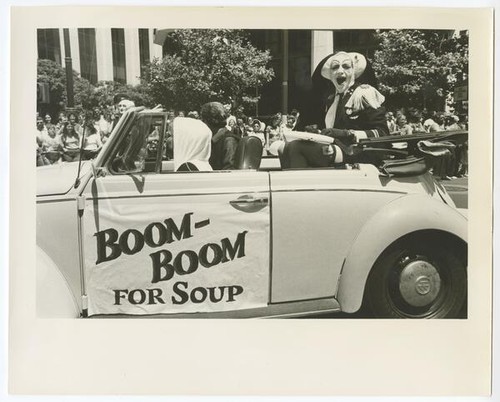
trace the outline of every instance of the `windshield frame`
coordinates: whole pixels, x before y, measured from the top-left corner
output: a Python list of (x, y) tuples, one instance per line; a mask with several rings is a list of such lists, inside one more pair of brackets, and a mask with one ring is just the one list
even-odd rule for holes
[(144, 107), (136, 107), (128, 110), (124, 113), (120, 119), (117, 124), (113, 129), (108, 139), (104, 145), (100, 152), (93, 162), (96, 168), (106, 167), (109, 158), (115, 151), (116, 145), (120, 142), (118, 133), (128, 130), (135, 120), (138, 113), (146, 108)]
[[(105, 168), (111, 175), (135, 174), (156, 173), (160, 173), (162, 160), (163, 144), (163, 140), (165, 136), (166, 126), (166, 113), (162, 110), (154, 110), (142, 108), (136, 108), (133, 112), (128, 115), (126, 120), (119, 130), (119, 134), (115, 135), (112, 142), (106, 152), (105, 158), (99, 166)], [(121, 152), (120, 148), (122, 148), (129, 135), (131, 130), (137, 125), (142, 136), (144, 132), (142, 125), (148, 126), (156, 118), (161, 118), (161, 128), (159, 131), (159, 140), (154, 159), (148, 159), (151, 167), (153, 163), (155, 168), (139, 171), (131, 170), (117, 171), (112, 165), (115, 161), (117, 154)], [(142, 140), (147, 141), (147, 135)], [(138, 122), (143, 118), (147, 120)], [(146, 131), (150, 132), (148, 127)]]

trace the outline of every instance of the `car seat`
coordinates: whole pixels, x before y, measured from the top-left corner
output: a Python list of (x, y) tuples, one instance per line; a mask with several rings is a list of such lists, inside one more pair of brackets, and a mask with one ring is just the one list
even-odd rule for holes
[(257, 137), (251, 136), (247, 136), (249, 137), (244, 137), (240, 140), (236, 151), (234, 163), (235, 169), (258, 169), (261, 163), (263, 148), (261, 140)]
[(190, 162), (185, 162), (178, 167), (176, 171), (179, 172), (192, 172), (199, 171), (198, 167), (192, 163)]

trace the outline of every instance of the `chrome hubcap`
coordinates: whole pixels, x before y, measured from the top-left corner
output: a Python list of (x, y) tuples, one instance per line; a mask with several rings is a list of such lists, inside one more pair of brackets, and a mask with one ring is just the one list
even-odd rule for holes
[(409, 263), (404, 267), (400, 275), (399, 288), (401, 295), (406, 302), (412, 306), (417, 307), (423, 307), (433, 302), (438, 295), (441, 287), (441, 279), (437, 270), (432, 264), (427, 261), (421, 260), (417, 260)]

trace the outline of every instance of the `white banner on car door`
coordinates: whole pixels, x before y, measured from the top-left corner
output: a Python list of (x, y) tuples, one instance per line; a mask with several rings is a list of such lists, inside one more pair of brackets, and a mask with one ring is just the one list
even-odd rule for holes
[(235, 195), (212, 195), (199, 198), (192, 196), (175, 197), (175, 202), (169, 197), (134, 198), (89, 200), (84, 214), (85, 236), (85, 260), (89, 315), (102, 314), (129, 314), (138, 315), (172, 313), (214, 312), (267, 306), (269, 290), (269, 207), (265, 205), (252, 211), (245, 211), (231, 205), (230, 201)]

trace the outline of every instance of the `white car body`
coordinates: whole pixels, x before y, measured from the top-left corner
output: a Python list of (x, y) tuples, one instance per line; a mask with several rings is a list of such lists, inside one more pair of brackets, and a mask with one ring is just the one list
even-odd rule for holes
[[(206, 317), (265, 317), (294, 316), (327, 312), (355, 312), (362, 306), (368, 276), (381, 255), (397, 241), (418, 234), (439, 236), (459, 248), (467, 247), (467, 222), (440, 185), (435, 182), (430, 174), (400, 178), (384, 177), (373, 165), (363, 164), (351, 169), (334, 169), (282, 170), (263, 166), (257, 170), (240, 170), (209, 172), (163, 172), (114, 174), (109, 167), (109, 160), (124, 133), (118, 125), (96, 160), (83, 162), (79, 182), (75, 185), (78, 162), (38, 168), (37, 223), (37, 309), (40, 317), (119, 316)], [(99, 233), (112, 225), (142, 233), (147, 225), (156, 225), (161, 217), (167, 218), (183, 212), (210, 218), (215, 233), (220, 226), (230, 233), (248, 232), (246, 255), (240, 268), (232, 268), (241, 250), (234, 251), (235, 261), (174, 276), (178, 292), (157, 288), (170, 283), (166, 280), (151, 285), (151, 290), (146, 289), (145, 282), (151, 273), (145, 273), (145, 280), (137, 280), (142, 291), (130, 299), (130, 293), (136, 288), (133, 275), (125, 281), (123, 274), (117, 275), (129, 261), (133, 270), (146, 270), (156, 245), (115, 258), (115, 269), (106, 269), (107, 262), (95, 263), (110, 256), (111, 242), (101, 247), (101, 256), (95, 261), (96, 238), (105, 241), (110, 232), (99, 237)], [(207, 299), (199, 303), (205, 291), (189, 295), (191, 280), (195, 284), (206, 283), (206, 288), (229, 292), (225, 300), (213, 303)], [(195, 241), (192, 234), (172, 242), (169, 246)], [(161, 112), (135, 110), (136, 115), (154, 114), (160, 116)], [(156, 304), (139, 303), (143, 294)], [(204, 239), (200, 234), (195, 250), (203, 246)], [(113, 290), (114, 280), (121, 281), (120, 290)], [(249, 295), (240, 304), (236, 299)], [(131, 250), (130, 237), (125, 249)], [(259, 233), (251, 238), (253, 229)], [(166, 274), (160, 268), (156, 274)], [(131, 286), (122, 289), (126, 281)], [(437, 288), (445, 285), (438, 281)]]

